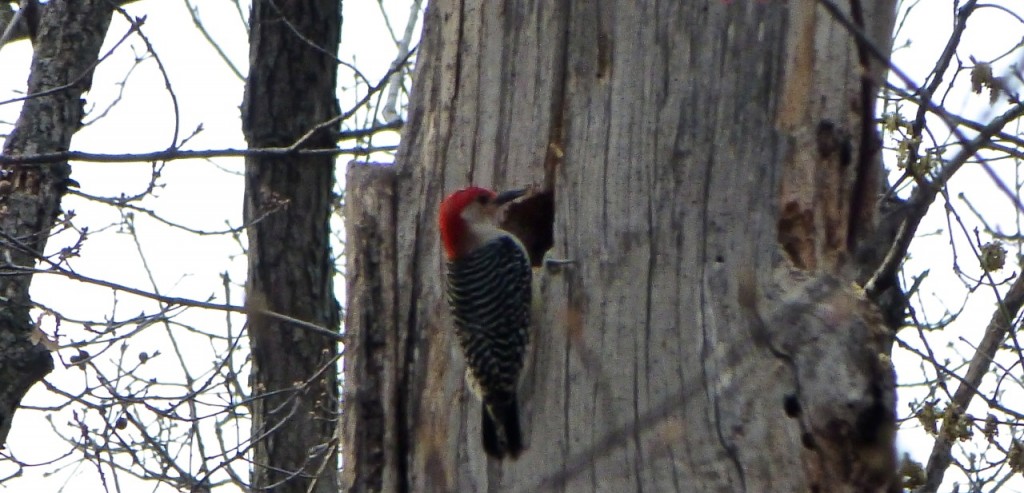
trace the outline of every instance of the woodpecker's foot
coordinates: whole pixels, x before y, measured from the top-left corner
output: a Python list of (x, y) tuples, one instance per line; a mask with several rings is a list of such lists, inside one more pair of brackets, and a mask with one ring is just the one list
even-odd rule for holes
[(576, 261), (571, 259), (557, 259), (548, 257), (544, 257), (543, 264), (546, 270), (553, 273), (557, 273), (562, 271), (566, 266), (571, 265), (576, 263)]

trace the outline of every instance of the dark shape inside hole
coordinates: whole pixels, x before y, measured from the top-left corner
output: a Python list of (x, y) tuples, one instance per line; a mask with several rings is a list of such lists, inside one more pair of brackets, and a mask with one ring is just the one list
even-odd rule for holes
[(512, 233), (521, 241), (528, 252), (533, 266), (538, 268), (543, 263), (544, 255), (553, 245), (554, 199), (554, 191), (546, 190), (539, 190), (509, 204), (504, 220), (500, 227)]

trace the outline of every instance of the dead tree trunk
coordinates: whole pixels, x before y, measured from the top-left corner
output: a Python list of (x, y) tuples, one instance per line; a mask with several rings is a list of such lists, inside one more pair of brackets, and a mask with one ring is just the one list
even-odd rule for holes
[[(790, 2), (561, 2), (432, 2), (427, 14), (410, 112), (396, 169), (356, 168), (350, 171), (349, 266), (346, 371), (346, 468), (353, 491), (885, 491), (893, 478), (894, 393), (885, 326), (876, 309), (852, 284), (863, 270), (855, 254), (873, 234), (880, 167), (873, 115), (875, 91), (885, 67), (851, 31), (864, 32), (877, 51), (888, 53), (894, 2), (848, 2), (840, 14), (853, 28), (845, 28), (816, 0)], [(471, 183), (496, 188), (536, 183), (555, 193), (554, 256), (577, 261), (559, 272), (541, 271), (543, 315), (535, 328), (536, 352), (521, 396), (528, 449), (517, 462), (488, 462), (480, 447), (479, 406), (463, 384), (463, 368), (444, 301), (436, 212), (443, 194)]]
[[(251, 309), (248, 326), (252, 349), (253, 491), (298, 492), (337, 492), (337, 339), (280, 318), (264, 315), (268, 311), (334, 331), (338, 330), (339, 310), (333, 291), (334, 262), (330, 252), (328, 220), (333, 199), (334, 159), (332, 155), (297, 155), (286, 157), (246, 157), (245, 217), (249, 243), (248, 260), (247, 307)], [(250, 26), (250, 68), (243, 107), (243, 129), (250, 148), (285, 147), (299, 142), (306, 134), (339, 114), (335, 93), (341, 9), (339, 0), (276, 1), (254, 0)], [(328, 124), (302, 141), (300, 148), (333, 148), (336, 135)]]
[[(29, 293), (32, 274), (25, 269), (32, 269), (43, 256), (50, 231), (61, 212), (60, 203), (69, 183), (71, 169), (66, 161), (37, 165), (0, 165), (0, 448), (5, 443), (14, 414), (22, 398), (31, 386), (40, 381), (53, 369), (53, 361), (47, 349), (30, 339), (33, 326), (29, 313), (32, 306)], [(82, 94), (91, 87), (93, 71), (110, 22), (112, 7), (108, 0), (54, 0), (40, 6), (41, 13), (34, 43), (35, 49), (27, 91), (28, 95), (14, 129), (4, 144), (3, 154), (10, 157), (68, 151), (73, 134), (80, 128), (83, 114)]]

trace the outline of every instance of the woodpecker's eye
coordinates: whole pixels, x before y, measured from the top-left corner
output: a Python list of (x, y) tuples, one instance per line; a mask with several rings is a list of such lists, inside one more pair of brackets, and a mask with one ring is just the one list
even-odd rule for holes
[(477, 202), (481, 204), (486, 204), (488, 201), (488, 197), (485, 195), (479, 195), (476, 199)]

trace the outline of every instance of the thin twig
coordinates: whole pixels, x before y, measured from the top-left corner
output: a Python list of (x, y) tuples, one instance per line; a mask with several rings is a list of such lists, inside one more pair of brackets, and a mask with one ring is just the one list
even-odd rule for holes
[(190, 0), (184, 0), (187, 9), (196, 28), (218, 55), (225, 63), (238, 80), (244, 81), (245, 77), (240, 70), (214, 39), (205, 25), (199, 17), (198, 8), (192, 4)]
[(364, 155), (376, 152), (390, 152), (396, 150), (398, 146), (382, 146), (376, 147), (330, 148), (293, 150), (289, 147), (250, 149), (177, 150), (173, 149), (143, 153), (115, 154), (105, 154), (74, 151), (66, 151), (14, 156), (0, 155), (0, 164), (39, 165), (71, 160), (83, 162), (112, 163), (166, 161), (189, 159), (205, 159), (225, 157), (272, 157), (351, 154)]
[(962, 144), (960, 151), (929, 181), (922, 181), (907, 202), (907, 215), (900, 226), (892, 245), (882, 263), (864, 286), (865, 292), (872, 298), (878, 295), (880, 279), (885, 279), (897, 270), (908, 250), (917, 228), (940, 189), (945, 186), (954, 173), (998, 132), (1012, 121), (1024, 115), (1024, 105), (1016, 105), (984, 127), (975, 138)]
[(345, 341), (344, 335), (321, 326), (286, 315), (268, 310), (241, 306), (215, 303), (186, 298), (167, 296), (100, 279), (79, 274), (61, 267), (56, 267), (49, 269), (40, 269), (10, 265), (0, 266), (0, 275), (11, 275), (56, 274), (77, 281), (124, 292), (163, 303), (170, 307), (181, 306), (240, 313), (250, 315), (254, 314), (262, 315), (292, 324), (338, 341)]
[[(970, 362), (966, 375), (961, 379), (949, 405), (964, 413), (974, 397), (981, 394), (979, 386), (987, 373), (997, 351), (1010, 330), (1013, 320), (1024, 304), (1024, 276), (1018, 276), (1003, 299), (999, 301), (985, 332), (983, 338)], [(928, 481), (920, 491), (925, 492), (935, 492), (941, 484), (946, 470), (951, 462), (952, 440), (941, 430), (936, 437), (926, 470)], [(1018, 420), (1024, 417), (1017, 413), (1013, 413)]]

